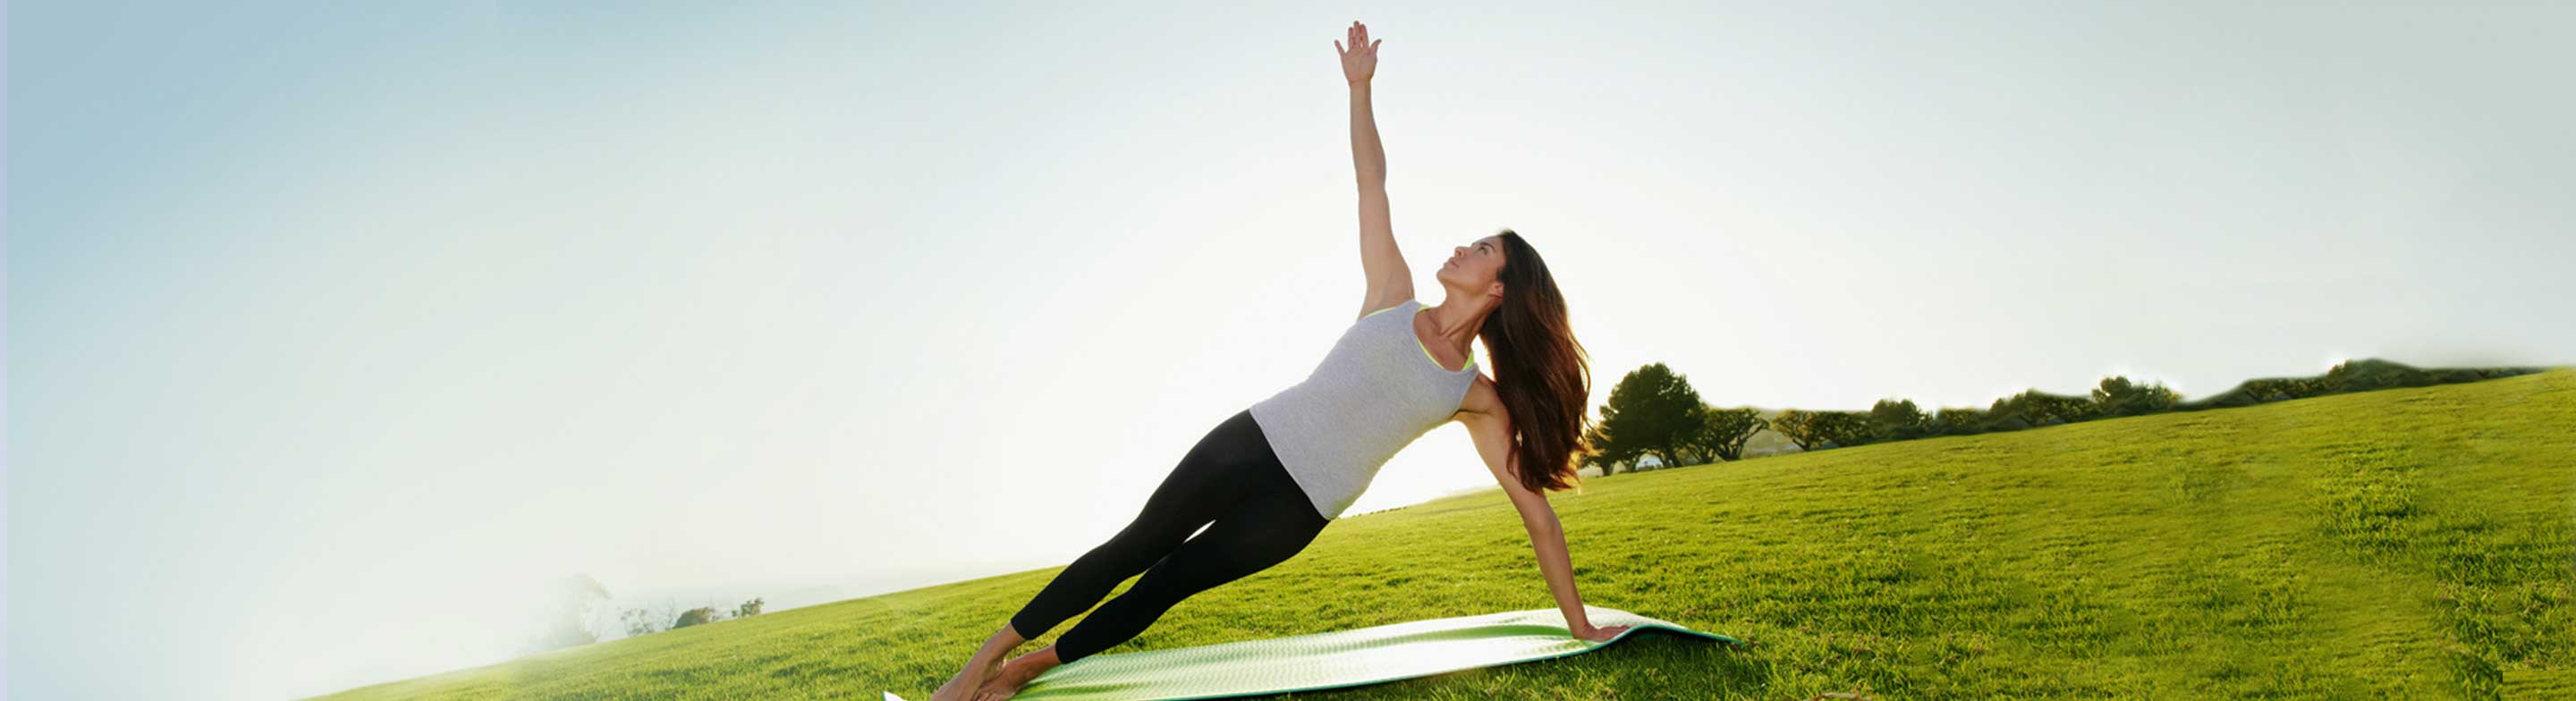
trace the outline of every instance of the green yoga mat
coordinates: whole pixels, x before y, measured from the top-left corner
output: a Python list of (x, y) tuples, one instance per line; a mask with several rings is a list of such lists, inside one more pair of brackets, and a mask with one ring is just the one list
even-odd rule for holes
[[(1632, 625), (1610, 641), (1595, 642), (1570, 636), (1560, 610), (1548, 608), (1418, 621), (1349, 630), (1167, 650), (1096, 655), (1051, 669), (1026, 685), (1013, 699), (1031, 701), (1208, 699), (1332, 689), (1428, 676), (1447, 672), (1570, 656), (1618, 642), (1641, 630), (1659, 629), (1740, 645), (1735, 638), (1692, 630), (1674, 623), (1614, 609), (1586, 605), (1587, 619), (1597, 626)], [(903, 701), (888, 691), (884, 701)]]

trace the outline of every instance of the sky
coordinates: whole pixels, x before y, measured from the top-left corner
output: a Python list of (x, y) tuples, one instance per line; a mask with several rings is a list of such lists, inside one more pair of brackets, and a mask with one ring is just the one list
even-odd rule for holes
[[(240, 5), (14, 2), (7, 15), (6, 325), (7, 691), (15, 697), (279, 699), (506, 660), (526, 638), (553, 580), (585, 572), (627, 605), (802, 605), (1064, 564), (1121, 529), (1189, 446), (1224, 418), (1304, 378), (1363, 304), (1345, 90), (1332, 43), (1356, 19), (1383, 41), (1374, 92), (1395, 232), (1426, 305), (1449, 249), (1510, 227), (1542, 252), (1590, 358), (1596, 410), (1625, 371), (1663, 361), (1715, 405), (1862, 411), (1882, 397), (1975, 408), (2027, 388), (2077, 395), (2117, 373), (2203, 398), (2249, 378), (2314, 375), (2343, 359), (2380, 357), (2421, 366), (2557, 365), (2576, 360), (2566, 261), (2576, 257), (2576, 95), (2562, 88), (2576, 6), (2541, 3), (1646, 3), (1192, 4), (334, 3)], [(1346, 517), (1495, 486), (1458, 425), (1433, 430), (1386, 465)]]

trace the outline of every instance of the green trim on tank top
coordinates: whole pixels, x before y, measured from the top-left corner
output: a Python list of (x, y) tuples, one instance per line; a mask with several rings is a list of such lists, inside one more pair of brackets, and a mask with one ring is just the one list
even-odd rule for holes
[(1441, 365), (1437, 360), (1420, 341), (1419, 336), (1415, 335), (1416, 345), (1432, 363), (1434, 367), (1444, 372), (1453, 374), (1469, 372), (1476, 367), (1475, 359), (1471, 351), (1468, 355), (1467, 361), (1461, 369), (1452, 370)]

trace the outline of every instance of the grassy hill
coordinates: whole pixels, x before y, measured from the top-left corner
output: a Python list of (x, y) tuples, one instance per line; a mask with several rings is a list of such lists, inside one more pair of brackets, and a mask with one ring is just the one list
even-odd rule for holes
[[(1589, 479), (1584, 493), (1555, 495), (1586, 600), (1748, 640), (1742, 650), (1650, 632), (1587, 655), (1311, 695), (1340, 698), (1803, 698), (1834, 691), (1881, 699), (2017, 697), (2576, 697), (2576, 391), (2576, 368), (2479, 382), (2337, 395), (2248, 407), (2096, 421), (2018, 432), (1917, 440)], [(352, 690), (330, 698), (874, 698), (880, 689), (922, 699), (1057, 571), (1049, 568), (814, 606), (548, 653), (500, 664)], [(1295, 560), (1185, 601), (1143, 635), (1106, 655), (1553, 605), (1513, 511), (1495, 491), (1339, 520)], [(1021, 651), (1050, 642), (1071, 620)]]

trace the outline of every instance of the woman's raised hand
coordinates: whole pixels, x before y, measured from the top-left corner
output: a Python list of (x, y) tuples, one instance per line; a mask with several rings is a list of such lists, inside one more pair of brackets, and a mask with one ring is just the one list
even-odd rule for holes
[(1335, 42), (1347, 83), (1357, 84), (1369, 81), (1373, 76), (1377, 61), (1377, 47), (1383, 40), (1370, 41), (1365, 25), (1355, 21), (1346, 31), (1348, 43), (1347, 47), (1340, 41)]

